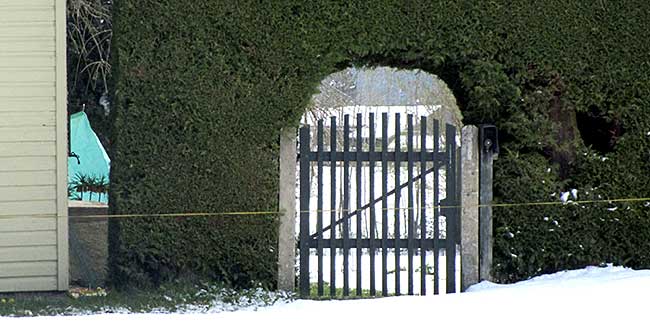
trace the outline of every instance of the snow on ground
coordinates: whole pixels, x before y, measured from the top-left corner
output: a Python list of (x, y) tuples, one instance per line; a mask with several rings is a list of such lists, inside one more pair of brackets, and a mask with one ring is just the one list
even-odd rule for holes
[(317, 301), (301, 300), (269, 307), (211, 314), (109, 314), (68, 317), (0, 318), (0, 328), (99, 328), (134, 328), (138, 327), (171, 328), (341, 328), (357, 326), (376, 328), (404, 328), (411, 326), (434, 328), (444, 326), (454, 326), (462, 328), (645, 328), (649, 326), (650, 313), (646, 301), (650, 295), (650, 270), (636, 271), (620, 267), (610, 267), (603, 268), (592, 267), (537, 277), (527, 281), (509, 285), (501, 285), (485, 282), (473, 286), (468, 293), (433, 296), (409, 296), (347, 301)]

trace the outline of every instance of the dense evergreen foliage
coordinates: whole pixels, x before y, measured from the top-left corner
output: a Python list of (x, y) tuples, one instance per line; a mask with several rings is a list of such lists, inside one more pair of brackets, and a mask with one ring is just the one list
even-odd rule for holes
[[(501, 130), (503, 151), (496, 163), (496, 193), (498, 202), (558, 201), (560, 192), (576, 187), (580, 199), (648, 196), (650, 181), (650, 32), (650, 2), (638, 0), (616, 1), (460, 1), (456, 0), (294, 1), (216, 1), (122, 0), (114, 4), (114, 39), (115, 105), (111, 210), (117, 213), (267, 210), (277, 209), (278, 139), (280, 128), (296, 125), (319, 82), (330, 73), (352, 65), (385, 65), (426, 70), (443, 78), (456, 94), (466, 123), (495, 123)], [(188, 273), (213, 276), (239, 285), (257, 281), (272, 285), (276, 266), (276, 218), (272, 216), (178, 219), (145, 218), (112, 222), (112, 272), (115, 283), (163, 281)], [(642, 267), (650, 266), (650, 208), (644, 203), (496, 208), (496, 278), (508, 282), (544, 272), (606, 262)]]

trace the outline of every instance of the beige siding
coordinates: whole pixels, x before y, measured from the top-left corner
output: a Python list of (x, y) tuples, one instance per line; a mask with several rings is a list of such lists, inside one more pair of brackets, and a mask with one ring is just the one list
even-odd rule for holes
[(65, 62), (65, 0), (0, 0), (0, 292), (13, 291), (65, 290), (68, 286), (67, 197), (67, 124)]
[(20, 10), (36, 8), (54, 8), (55, 2), (54, 0), (0, 0), (0, 9), (4, 8), (8, 9), (12, 9), (17, 11)]
[[(14, 201), (35, 200), (50, 200), (56, 192), (56, 187), (53, 183), (52, 185), (48, 185), (38, 186), (34, 185), (28, 186), (0, 186), (0, 202)], [(0, 176), (2, 176), (1, 172)]]
[(56, 112), (55, 97), (12, 97), (10, 98), (4, 98), (2, 101), (3, 106), (0, 106), (0, 113), (5, 113), (9, 112), (13, 113), (18, 112)]
[(42, 81), (54, 81), (55, 77), (55, 72), (54, 68), (35, 68), (31, 70), (23, 69), (18, 69), (6, 68), (2, 70), (2, 75), (0, 75), (0, 84), (17, 83), (36, 83)]
[(2, 28), (0, 31), (0, 37), (6, 37), (7, 39), (30, 38), (39, 38), (45, 35), (50, 35), (55, 27), (54, 22), (18, 22), (16, 23), (8, 22), (2, 24)]
[[(56, 186), (56, 177), (54, 171), (17, 171), (15, 172), (0, 172), (0, 199), (6, 198), (10, 192), (14, 192), (10, 189), (5, 189), (5, 187), (16, 187), (23, 186), (40, 188), (43, 186)], [(40, 195), (40, 192), (30, 190), (31, 194), (24, 193), (20, 194), (14, 194), (14, 196), (22, 196), (26, 197), (31, 196), (35, 199), (40, 199), (33, 196)], [(49, 189), (45, 188), (46, 191), (53, 192)], [(51, 194), (50, 198), (54, 199)]]
[[(31, 111), (19, 110), (15, 112), (0, 112), (0, 134), (0, 138), (8, 138), (12, 137), (6, 135), (11, 135), (16, 131), (9, 131), (4, 129), (31, 127), (55, 127), (56, 119), (56, 112), (52, 111)], [(41, 141), (54, 141), (54, 136), (49, 138), (38, 140)]]
[(29, 201), (9, 201), (0, 203), (1, 207), (0, 210), (0, 216), (20, 216), (29, 217), (29, 215), (43, 216), (47, 215), (56, 216), (56, 200), (36, 201)]
[(22, 247), (6, 247), (0, 248), (0, 262), (10, 262), (33, 261), (53, 261), (57, 259), (57, 250), (56, 246), (26, 246)]
[(10, 158), (17, 157), (49, 156), (56, 156), (56, 143), (53, 141), (43, 141), (41, 142), (26, 142), (22, 143), (12, 142), (4, 142), (0, 143), (0, 157)]
[(52, 8), (44, 7), (39, 8), (31, 9), (25, 7), (23, 8), (17, 8), (13, 10), (0, 11), (0, 22), (7, 23), (41, 22), (50, 23), (54, 22), (55, 14)]
[(32, 171), (41, 171), (54, 170), (56, 169), (54, 156), (45, 156), (15, 157), (14, 156), (5, 158), (0, 157), (0, 172)]
[(23, 129), (26, 127), (12, 127), (0, 128), (2, 134), (0, 137), (3, 141), (10, 142), (27, 142), (50, 141), (56, 141), (56, 131), (54, 126), (43, 125), (43, 126), (32, 127), (29, 129)]
[(7, 278), (25, 276), (55, 276), (57, 270), (56, 261), (40, 261), (38, 262), (33, 262), (11, 263), (4, 265), (0, 270), (0, 278)]
[(58, 290), (57, 285), (57, 276), (45, 276), (41, 277), (28, 277), (6, 278), (0, 278), (0, 291), (12, 291), (16, 292), (27, 291), (47, 291)]
[[(13, 40), (0, 40), (0, 48), (5, 56), (9, 56), (16, 53), (50, 53), (54, 52), (55, 48), (55, 38), (31, 38), (33, 39)], [(4, 66), (8, 70), (8, 66)]]
[(53, 84), (41, 83), (20, 83), (17, 82), (13, 83), (4, 83), (0, 84), (0, 97), (55, 97), (55, 87)]
[(39, 246), (56, 245), (56, 231), (40, 231), (38, 232), (14, 232), (0, 233), (0, 247), (30, 246)]
[(54, 217), (51, 216), (47, 217), (21, 218), (13, 218), (5, 217), (0, 219), (0, 232), (26, 232), (49, 231), (56, 231), (56, 225), (57, 221)]
[[(24, 69), (45, 68), (51, 68), (55, 67), (55, 57), (47, 52), (39, 54), (34, 52), (24, 53), (2, 52), (0, 55), (0, 69), (7, 68), (14, 68), (19, 67)], [(2, 38), (1, 34), (0, 38)]]

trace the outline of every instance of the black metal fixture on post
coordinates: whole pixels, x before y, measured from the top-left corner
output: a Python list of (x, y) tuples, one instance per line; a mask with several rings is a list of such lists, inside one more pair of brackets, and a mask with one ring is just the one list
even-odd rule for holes
[[(68, 158), (72, 157), (76, 158), (78, 165), (80, 165), (80, 157), (76, 153), (72, 152), (71, 147), (71, 130), (70, 119), (71, 115), (69, 111), (67, 113), (67, 140)], [(85, 104), (84, 106), (84, 111), (85, 109)]]

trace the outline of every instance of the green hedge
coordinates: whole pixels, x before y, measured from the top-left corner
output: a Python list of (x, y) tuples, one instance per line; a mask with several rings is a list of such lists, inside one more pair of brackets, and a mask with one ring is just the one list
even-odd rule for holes
[[(467, 123), (495, 123), (501, 128), (503, 151), (497, 162), (495, 191), (500, 202), (556, 201), (558, 192), (577, 187), (580, 198), (647, 196), (650, 183), (650, 116), (650, 75), (648, 17), (650, 5), (647, 1), (433, 1), (429, 0), (323, 1), (214, 1), (124, 0), (115, 3), (113, 62), (115, 77), (111, 210), (116, 213), (146, 213), (202, 211), (272, 210), (277, 208), (278, 140), (280, 128), (296, 125), (316, 87), (325, 76), (351, 65), (385, 65), (426, 70), (443, 78), (454, 91)], [(160, 219), (155, 217), (111, 222), (111, 272), (115, 284), (158, 282), (184, 275), (213, 276), (242, 286), (255, 281), (272, 286), (276, 264), (276, 217), (254, 216), (243, 218)], [(496, 210), (496, 277), (505, 282), (544, 272), (610, 261), (638, 267), (650, 267), (650, 208), (636, 202), (609, 212), (604, 205), (539, 208), (529, 207)]]

